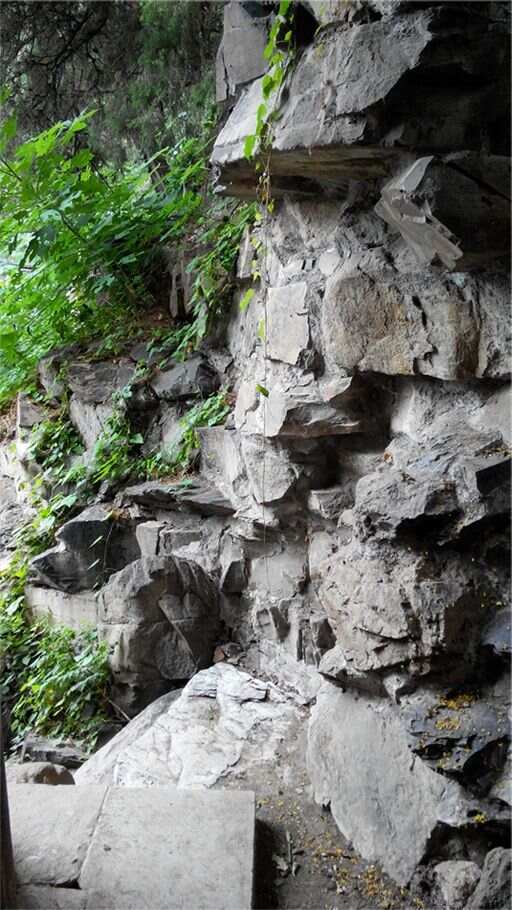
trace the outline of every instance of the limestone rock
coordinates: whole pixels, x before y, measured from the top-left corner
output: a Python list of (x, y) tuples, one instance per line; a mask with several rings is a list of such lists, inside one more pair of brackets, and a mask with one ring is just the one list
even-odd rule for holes
[(489, 910), (506, 910), (510, 905), (512, 890), (512, 851), (499, 847), (492, 850), (487, 854), (479, 883), (474, 891), (467, 904), (465, 910), (481, 910), (485, 908)]
[(82, 513), (66, 522), (56, 533), (58, 545), (44, 552), (32, 560), (31, 567), (39, 585), (44, 585), (69, 593), (93, 589), (101, 585), (110, 575), (137, 558), (140, 552), (130, 521), (121, 512), (114, 513), (106, 507), (98, 505), (86, 508)]
[(464, 674), (476, 659), (477, 647), (486, 618), (481, 606), (485, 586), (476, 566), (454, 553), (426, 554), (389, 547), (363, 548), (353, 542), (339, 550), (335, 558), (329, 558), (318, 570), (318, 594), (348, 662), (352, 664), (357, 672), (372, 673), (405, 664), (412, 674), (421, 673), (441, 662), (448, 677), (460, 673)]
[(224, 6), (223, 37), (217, 53), (216, 68), (216, 100), (221, 103), (235, 94), (239, 88), (263, 74), (268, 66), (263, 54), (268, 38), (268, 23), (269, 11), (261, 4), (246, 5), (231, 1)]
[(178, 682), (187, 679), (211, 662), (219, 624), (218, 592), (212, 581), (198, 565), (173, 557), (148, 557), (135, 561), (113, 576), (98, 597), (99, 634), (111, 646), (110, 663), (114, 679), (115, 699), (127, 713), (133, 714)]
[(179, 789), (211, 787), (226, 780), (248, 780), (255, 765), (263, 774), (265, 767), (275, 766), (276, 753), (298, 719), (298, 709), (270, 684), (263, 683), (229, 664), (221, 662), (193, 677), (177, 700), (172, 692), (151, 705), (119, 734), (82, 766), (75, 776), (77, 786), (102, 781), (130, 787), (175, 784)]
[[(496, 120), (507, 116), (507, 99), (494, 93), (495, 80), (504, 77), (507, 65), (507, 40), (503, 26), (497, 35), (490, 20), (482, 22), (483, 28), (478, 33), (469, 27), (467, 19), (453, 15), (453, 10), (444, 5), (436, 9), (416, 9), (403, 15), (384, 17), (339, 31), (323, 31), (303, 53), (289, 81), (288, 91), (275, 128), (272, 161), (273, 192), (316, 193), (323, 180), (331, 185), (345, 177), (364, 180), (386, 175), (395, 157), (394, 146), (426, 148), (427, 152), (479, 148), (479, 138), (469, 136), (468, 125), (478, 119), (481, 128), (491, 131)], [(254, 195), (257, 182), (252, 163), (245, 161), (243, 151), (244, 137), (255, 132), (257, 108), (261, 102), (261, 80), (256, 80), (238, 102), (230, 118), (218, 136), (212, 158), (221, 188), (232, 195)], [(444, 95), (441, 108), (436, 87), (449, 65), (462, 79), (460, 91)], [(478, 91), (464, 91), (464, 74), (469, 71), (480, 79)], [(396, 52), (391, 60), (387, 51), (392, 45)], [(421, 108), (421, 119), (413, 115)]]
[(133, 379), (135, 372), (135, 365), (129, 359), (122, 359), (118, 362), (109, 361), (101, 362), (75, 361), (68, 364), (66, 372), (66, 382), (73, 394), (82, 402), (97, 404), (110, 401), (114, 393), (119, 391), (123, 388)]
[(433, 870), (447, 910), (462, 910), (471, 894), (478, 883), (481, 874), (480, 869), (475, 863), (461, 860), (439, 862)]
[(242, 436), (242, 454), (248, 478), (250, 490), (257, 503), (274, 503), (279, 501), (290, 494), (296, 481), (297, 473), (283, 449), (276, 444), (264, 443), (262, 439), (257, 437)]
[(25, 589), (25, 597), (28, 608), (33, 616), (47, 618), (52, 624), (62, 624), (79, 631), (85, 627), (96, 627), (97, 619), (97, 608), (96, 593), (86, 591), (79, 593), (67, 593), (57, 589), (28, 584)]
[(456, 784), (447, 783), (420, 761), (411, 758), (404, 732), (392, 709), (385, 702), (372, 700), (343, 691), (326, 682), (319, 693), (311, 715), (308, 738), (308, 766), (317, 802), (330, 805), (335, 821), (345, 837), (350, 840), (366, 860), (379, 863), (399, 883), (406, 884), (421, 860), (443, 813), (443, 805), (451, 800), (458, 801), (460, 792)]
[(30, 396), (26, 393), (19, 393), (17, 397), (16, 412), (16, 421), (17, 433), (21, 430), (29, 430), (36, 425), (44, 420), (47, 416), (46, 410), (32, 400)]
[(365, 388), (363, 383), (352, 377), (342, 377), (334, 379), (327, 377), (318, 382), (312, 381), (301, 384), (295, 382), (291, 388), (278, 384), (272, 386), (264, 406), (266, 410), (266, 435), (272, 437), (311, 438), (364, 432), (385, 421), (386, 411), (384, 405), (385, 397), (370, 387)]
[(150, 508), (196, 512), (205, 515), (231, 515), (235, 510), (229, 501), (214, 486), (197, 480), (178, 483), (172, 483), (160, 481), (149, 481), (123, 489), (120, 500), (124, 504), (135, 503)]
[(415, 443), (406, 437), (398, 437), (389, 446), (377, 471), (362, 478), (356, 487), (355, 520), (358, 533), (361, 538), (389, 539), (414, 534), (435, 538), (440, 543), (456, 538), (467, 530), (474, 530), (491, 518), (508, 515), (510, 508), (510, 453), (503, 444), (500, 434), (495, 432), (475, 432), (466, 422), (453, 415), (450, 421), (442, 419), (435, 422), (428, 437)]
[(436, 771), (455, 778), (470, 788), (475, 793), (485, 794), (495, 782), (500, 770), (505, 764), (510, 733), (510, 698), (509, 677), (505, 674), (497, 685), (491, 687), (482, 685), (478, 695), (469, 692), (423, 691), (401, 696), (400, 703), (401, 716), (408, 735), (411, 750)]
[(305, 305), (307, 286), (303, 281), (280, 288), (271, 288), (268, 293), (267, 318), (267, 341), (268, 357), (291, 364), (296, 364), (308, 347), (310, 335), (307, 309)]
[(334, 273), (328, 280), (322, 311), (323, 341), (326, 359), (331, 366), (347, 370), (372, 371), (393, 375), (422, 374), (449, 380), (477, 377), (507, 376), (511, 341), (511, 334), (504, 321), (504, 302), (508, 297), (508, 282), (504, 274), (478, 275), (457, 274), (443, 278), (427, 274), (377, 282), (367, 277), (347, 279)]
[(107, 429), (108, 422), (114, 413), (114, 409), (111, 403), (101, 403), (97, 404), (87, 401), (83, 401), (75, 395), (72, 395), (70, 399), (69, 408), (70, 419), (80, 435), (87, 450), (92, 450), (98, 439)]
[(159, 399), (166, 401), (173, 401), (184, 398), (199, 396), (206, 397), (219, 387), (219, 379), (216, 372), (202, 355), (193, 355), (184, 362), (175, 364), (159, 372), (151, 382), (152, 387)]
[[(473, 154), (450, 155), (442, 162), (431, 156), (419, 158), (400, 175), (395, 177), (383, 188), (381, 200), (375, 210), (411, 247), (422, 264), (428, 265), (437, 261), (450, 269), (475, 266), (507, 255), (510, 217), (507, 190), (510, 180), (506, 178), (507, 159), (481, 158)], [(499, 188), (492, 187), (492, 173), (496, 170), (503, 173), (503, 179), (498, 180)], [(471, 210), (471, 220), (466, 216)], [(477, 174), (472, 173), (476, 164)], [(491, 186), (488, 176), (490, 170)]]
[[(106, 790), (101, 786), (83, 789), (77, 787), (67, 788), (56, 787), (51, 789), (50, 798), (45, 787), (17, 786), (9, 805), (18, 885), (31, 884), (66, 886), (76, 884), (81, 869), (100, 814)], [(34, 804), (50, 799), (55, 815), (61, 820), (58, 829), (54, 827), (52, 841), (48, 840), (47, 817), (45, 812), (34, 812)]]

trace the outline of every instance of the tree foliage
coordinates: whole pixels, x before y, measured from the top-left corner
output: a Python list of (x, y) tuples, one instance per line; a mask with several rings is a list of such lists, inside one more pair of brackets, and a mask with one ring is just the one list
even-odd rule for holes
[(196, 133), (213, 101), (213, 64), (221, 30), (221, 3), (153, 0), (75, 0), (64, 2), (47, 2), (43, 0), (5, 0), (2, 4), (2, 33), (0, 45), (0, 86), (10, 89), (9, 112), (17, 115), (21, 140), (61, 120), (73, 119), (86, 107), (97, 107), (98, 113), (92, 137), (94, 148), (108, 158), (120, 160), (135, 153), (149, 157), (159, 148)]

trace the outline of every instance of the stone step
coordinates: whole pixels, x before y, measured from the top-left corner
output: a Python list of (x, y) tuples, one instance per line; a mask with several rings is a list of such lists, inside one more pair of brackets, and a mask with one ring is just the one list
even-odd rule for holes
[(22, 784), (12, 786), (9, 793), (16, 871), (19, 885), (18, 906), (28, 910), (36, 907), (51, 910), (79, 907), (85, 910), (151, 910), (250, 910), (252, 902), (255, 822), (254, 793), (247, 791), (188, 791), (167, 787), (133, 788), (90, 786), (68, 787)]

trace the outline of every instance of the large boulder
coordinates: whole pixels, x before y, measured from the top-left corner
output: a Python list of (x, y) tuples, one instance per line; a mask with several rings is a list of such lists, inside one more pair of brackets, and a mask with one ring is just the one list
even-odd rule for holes
[(169, 363), (151, 380), (151, 387), (160, 400), (173, 401), (199, 396), (206, 397), (219, 388), (219, 378), (217, 372), (201, 354), (190, 356), (185, 362)]
[(312, 710), (308, 736), (308, 766), (317, 802), (330, 806), (334, 819), (343, 834), (368, 861), (380, 863), (388, 874), (401, 884), (406, 884), (425, 855), (432, 835), (443, 822), (455, 826), (467, 820), (467, 811), (462, 791), (456, 783), (447, 781), (411, 755), (404, 730), (390, 705), (342, 690), (326, 682), (318, 694), (316, 705)]
[(386, 451), (377, 471), (363, 477), (357, 485), (354, 515), (357, 532), (361, 539), (406, 539), (414, 535), (441, 543), (460, 537), (463, 532), (473, 532), (493, 519), (505, 518), (510, 513), (510, 454), (499, 431), (478, 432), (454, 414), (451, 421), (438, 419), (418, 443), (406, 436), (395, 438)]
[(218, 664), (197, 674), (180, 693), (170, 693), (161, 697), (136, 718), (119, 734), (87, 761), (75, 775), (75, 784), (81, 785), (101, 782), (130, 787), (174, 785), (180, 788), (202, 789), (240, 780), (244, 787), (251, 786), (251, 773), (262, 775), (268, 767), (275, 773), (277, 756), (299, 720), (299, 711), (272, 683), (262, 681), (226, 663)]
[(355, 675), (388, 672), (394, 667), (403, 666), (412, 677), (420, 676), (434, 668), (442, 669), (448, 680), (464, 679), (476, 661), (482, 629), (488, 618), (483, 603), (492, 610), (493, 598), (487, 594), (487, 583), (474, 563), (453, 552), (427, 553), (399, 547), (362, 545), (353, 541), (315, 568), (315, 581), (320, 602), (324, 607), (344, 656), (348, 668), (353, 667)]
[(194, 673), (210, 664), (219, 628), (218, 588), (200, 566), (192, 562), (169, 556), (138, 559), (112, 576), (98, 596), (98, 612), (99, 634), (110, 646), (110, 661), (114, 682), (114, 700), (131, 716), (164, 692), (190, 678)]

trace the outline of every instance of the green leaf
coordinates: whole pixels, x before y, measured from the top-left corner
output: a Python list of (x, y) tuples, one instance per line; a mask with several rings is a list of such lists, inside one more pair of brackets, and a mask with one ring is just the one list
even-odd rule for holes
[(245, 293), (242, 298), (239, 305), (240, 311), (244, 312), (248, 307), (255, 295), (255, 291), (253, 288), (249, 288)]
[(269, 396), (269, 391), (263, 386), (259, 384), (256, 384), (256, 391), (258, 392), (266, 398), (270, 397)]
[(265, 322), (264, 318), (259, 322), (258, 327), (258, 336), (262, 342), (264, 342), (266, 337)]
[(244, 156), (248, 161), (253, 157), (256, 140), (257, 136), (253, 134), (250, 134), (246, 136), (244, 144)]

